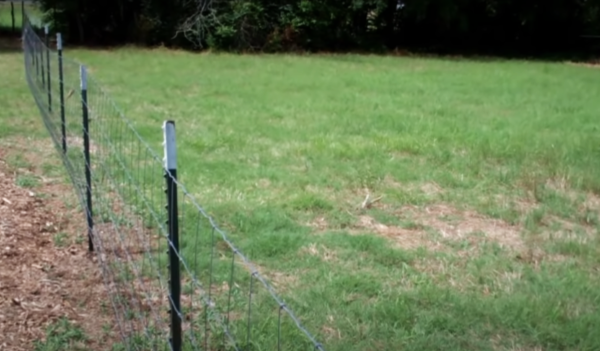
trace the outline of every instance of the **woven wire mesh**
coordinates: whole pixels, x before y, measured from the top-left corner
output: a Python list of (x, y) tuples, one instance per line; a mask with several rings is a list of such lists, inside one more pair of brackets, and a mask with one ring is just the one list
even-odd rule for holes
[(324, 350), (323, 346), (305, 329), (301, 322), (278, 295), (260, 271), (258, 266), (252, 263), (234, 244), (196, 200), (183, 184), (177, 182), (179, 193), (178, 198), (181, 211), (180, 226), (180, 236), (192, 239), (182, 242), (179, 256), (182, 268), (182, 315), (185, 319), (184, 331), (189, 343), (194, 346), (193, 350)]
[[(91, 184), (93, 203), (92, 211), (94, 219), (93, 243), (115, 314), (119, 330), (127, 348), (135, 350), (168, 349), (168, 311), (165, 242), (161, 243), (166, 218), (163, 209), (165, 202), (163, 172), (155, 157), (135, 134), (110, 99), (93, 79), (88, 79), (86, 103), (82, 100), (80, 82), (80, 63), (63, 57), (62, 62), (63, 79), (59, 79), (59, 57), (57, 51), (49, 50), (43, 31), (24, 17), (23, 43), (26, 78), (33, 96), (39, 108), (44, 123), (62, 159), (84, 213), (88, 210), (86, 203), (87, 186), (85, 176), (86, 165), (83, 146), (85, 137), (82, 125), (82, 111), (85, 106), (89, 112), (89, 140)], [(61, 106), (64, 106), (64, 124), (66, 150), (63, 149)], [(61, 82), (63, 87), (63, 104), (60, 97)], [(163, 253), (158, 253), (161, 244)]]
[[(39, 27), (24, 13), (23, 44), (26, 79), (46, 127), (62, 159), (84, 213), (92, 213), (94, 221), (92, 241), (125, 347), (130, 350), (171, 350), (169, 313), (172, 309), (182, 321), (183, 350), (323, 350), (322, 345), (308, 332), (259, 271), (235, 246), (185, 187), (169, 171), (165, 171), (161, 158), (141, 136), (97, 81), (89, 76), (87, 80), (87, 95), (83, 96), (80, 84), (81, 63), (62, 57), (49, 47), (53, 44)], [(165, 189), (166, 177), (171, 177), (177, 186), (181, 245), (175, 252), (181, 271), (182, 292), (180, 309), (173, 309), (173, 299), (169, 292), (168, 248), (173, 246), (168, 231)], [(89, 130), (84, 134), (82, 117), (84, 107), (89, 112)], [(86, 136), (89, 140), (89, 167), (85, 160), (84, 143)], [(86, 193), (89, 189), (92, 195), (93, 205), (90, 209), (86, 202)], [(85, 179), (86, 167), (91, 173), (91, 190)]]

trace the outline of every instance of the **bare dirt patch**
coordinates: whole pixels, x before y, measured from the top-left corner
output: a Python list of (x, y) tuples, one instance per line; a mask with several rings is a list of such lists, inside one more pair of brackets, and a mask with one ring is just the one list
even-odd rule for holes
[(513, 225), (501, 220), (490, 218), (472, 210), (460, 210), (447, 204), (434, 204), (421, 209), (414, 207), (403, 208), (402, 212), (409, 213), (415, 221), (438, 232), (443, 239), (456, 241), (468, 239), (476, 242), (485, 241), (491, 241), (495, 242), (501, 246), (515, 250), (522, 250), (525, 246), (521, 234), (522, 227)]
[[(456, 241), (467, 240), (477, 245), (487, 242), (494, 242), (503, 247), (518, 251), (523, 250), (526, 246), (520, 234), (522, 229), (520, 226), (512, 225), (504, 221), (487, 217), (471, 210), (460, 210), (447, 204), (437, 204), (423, 207), (405, 206), (396, 212), (397, 217), (408, 218), (415, 224), (409, 228), (404, 228), (399, 226), (382, 224), (369, 215), (359, 215), (354, 227), (349, 231), (351, 234), (369, 232), (376, 233), (396, 242), (399, 247), (406, 249), (415, 249), (421, 247), (436, 251), (444, 250), (447, 246), (443, 241)], [(322, 228), (326, 223), (323, 219), (313, 223), (315, 227)], [(438, 233), (437, 237), (431, 233)]]
[(434, 242), (425, 230), (417, 230), (407, 229), (396, 226), (384, 225), (368, 215), (363, 215), (358, 218), (357, 227), (366, 230), (376, 233), (394, 241), (401, 247), (405, 249), (416, 249), (420, 247), (424, 247), (435, 250), (440, 248), (442, 244), (438, 242)]
[[(525, 250), (526, 245), (521, 235), (522, 227), (518, 225), (513, 225), (502, 220), (491, 218), (472, 210), (462, 210), (444, 203), (421, 207), (413, 206), (405, 206), (393, 212), (396, 217), (409, 220), (412, 224), (403, 227), (398, 225), (385, 224), (366, 214), (352, 215), (356, 218), (354, 224), (344, 230), (350, 234), (375, 233), (396, 243), (398, 247), (405, 249), (416, 249), (421, 247), (436, 251), (442, 251), (448, 247), (445, 242), (468, 240), (475, 246), (489, 242), (494, 242), (502, 247), (517, 251)], [(317, 217), (307, 224), (320, 233), (331, 229), (326, 217)], [(311, 250), (317, 252), (316, 247)]]
[[(16, 185), (16, 175), (6, 162), (7, 150), (0, 150), (0, 256), (2, 263), (0, 267), (0, 350), (31, 350), (35, 340), (43, 340), (48, 326), (62, 318), (67, 319), (84, 330), (87, 340), (80, 346), (92, 350), (104, 349), (104, 345), (112, 343), (116, 335), (113, 329), (112, 311), (105, 309), (109, 304), (98, 267), (87, 250), (86, 240), (76, 240), (84, 235), (83, 217), (76, 208), (68, 209), (65, 202), (73, 193), (70, 187), (51, 180), (45, 181), (35, 188), (25, 189)], [(47, 145), (34, 151), (29, 150), (26, 156), (31, 164), (38, 165), (53, 149)], [(13, 152), (24, 152), (18, 147)]]

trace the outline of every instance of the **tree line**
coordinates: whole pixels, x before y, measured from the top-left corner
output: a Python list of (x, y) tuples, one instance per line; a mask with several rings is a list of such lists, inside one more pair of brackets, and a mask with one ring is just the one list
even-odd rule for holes
[(71, 41), (83, 44), (101, 44), (132, 43), (241, 51), (277, 51), (298, 50), (321, 51), (382, 51), (400, 48), (420, 48), (433, 51), (516, 52), (536, 53), (550, 51), (566, 51), (580, 49), (589, 43), (600, 41), (593, 36), (600, 36), (600, 0), (101, 0), (38, 0), (46, 18)]

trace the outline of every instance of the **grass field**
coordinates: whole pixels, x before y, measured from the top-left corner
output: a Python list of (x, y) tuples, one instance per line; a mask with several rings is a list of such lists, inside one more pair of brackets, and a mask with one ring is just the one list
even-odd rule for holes
[[(239, 247), (268, 272), (266, 277), (279, 277), (277, 290), (329, 350), (600, 350), (600, 247), (598, 231), (600, 224), (600, 69), (561, 63), (335, 55), (298, 56), (282, 55), (242, 56), (125, 48), (113, 50), (68, 50), (67, 55), (87, 63), (141, 133), (159, 150), (162, 120), (177, 120), (181, 179), (232, 236)], [(23, 135), (47, 137), (23, 78), (21, 53), (0, 53), (0, 137), (7, 138)]]

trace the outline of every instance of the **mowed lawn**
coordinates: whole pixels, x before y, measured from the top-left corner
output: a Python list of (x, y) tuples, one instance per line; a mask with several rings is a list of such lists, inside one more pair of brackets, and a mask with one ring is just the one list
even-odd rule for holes
[[(71, 51), (69, 55), (87, 63), (146, 137), (159, 149), (161, 121), (172, 118), (177, 122), (182, 180), (201, 202), (232, 234), (237, 244), (259, 264), (313, 333), (331, 350), (376, 350), (600, 349), (600, 303), (598, 225), (600, 201), (600, 70), (561, 63), (547, 63), (354, 56), (243, 56), (124, 49), (112, 51)], [(373, 205), (362, 208), (368, 193)]]
[[(171, 119), (177, 122), (180, 174), (182, 181), (272, 283), (311, 332), (331, 350), (600, 350), (600, 243), (600, 69), (561, 63), (335, 55), (318, 56), (197, 54), (173, 51), (126, 48), (113, 50), (68, 50), (66, 54), (88, 64), (91, 74), (103, 84), (145, 138), (160, 152), (162, 120)], [(0, 137), (25, 133), (10, 118), (34, 107), (33, 99), (26, 95), (19, 53), (0, 54), (2, 82)], [(44, 131), (40, 119), (34, 130)]]

